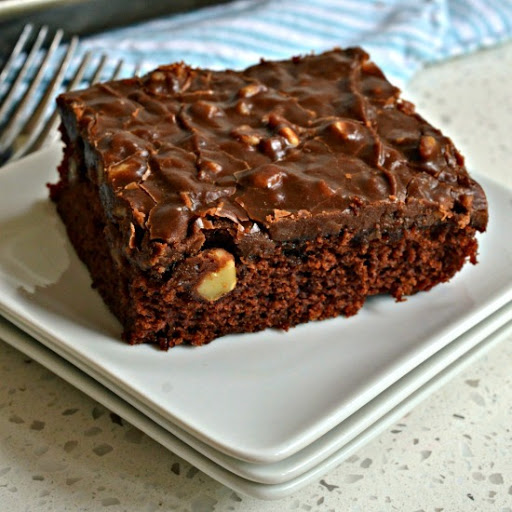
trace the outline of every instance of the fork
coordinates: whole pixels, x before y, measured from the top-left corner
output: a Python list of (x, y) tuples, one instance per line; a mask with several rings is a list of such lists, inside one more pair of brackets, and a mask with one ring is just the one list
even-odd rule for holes
[[(4, 94), (0, 107), (0, 165), (16, 160), (43, 147), (57, 138), (59, 120), (54, 105), (54, 98), (61, 88), (78, 44), (77, 36), (71, 38), (66, 50), (54, 72), (49, 75), (49, 71), (55, 60), (55, 55), (64, 34), (60, 28), (56, 31), (46, 51), (41, 49), (49, 31), (48, 26), (42, 26), (36, 36), (31, 47), (26, 49), (24, 61), (8, 89)], [(0, 90), (14, 70), (34, 30), (32, 25), (26, 25), (0, 73)], [(108, 58), (104, 53), (90, 75), (91, 79), (85, 81), (85, 85), (91, 85), (102, 79), (117, 79), (121, 73), (123, 61), (118, 59), (109, 77), (102, 77)], [(80, 85), (93, 58), (92, 53), (87, 51), (82, 58), (73, 77), (69, 81), (65, 89), (69, 91)], [(35, 108), (33, 105), (40, 93), (39, 87), (44, 78), (48, 79), (48, 84)], [(40, 64), (35, 66), (39, 52), (43, 53)], [(36, 71), (31, 69), (36, 66)]]

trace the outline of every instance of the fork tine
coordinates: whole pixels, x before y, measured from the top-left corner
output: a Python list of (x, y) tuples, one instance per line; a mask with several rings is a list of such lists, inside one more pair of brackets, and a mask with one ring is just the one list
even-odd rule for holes
[[(47, 143), (56, 138), (59, 124), (59, 118), (57, 110), (55, 108), (45, 126), (33, 144), (30, 148), (31, 152), (42, 148)], [(83, 77), (92, 57), (92, 53), (90, 52), (85, 53), (79, 66), (68, 86), (67, 91), (72, 90), (79, 86), (82, 81)]]
[(121, 59), (120, 59), (116, 66), (112, 75), (111, 81), (112, 80), (116, 80), (120, 77), (124, 63), (125, 62)]
[(16, 59), (22, 51), (34, 27), (30, 24), (24, 25), (24, 27), (13, 49), (0, 74), (0, 85), (2, 85), (12, 68)]
[(90, 62), (93, 54), (89, 51), (85, 53), (85, 54), (80, 65), (77, 70), (68, 87), (67, 90), (68, 91), (72, 90), (79, 86), (82, 80), (86, 70)]
[(102, 54), (100, 61), (95, 71), (92, 79), (91, 80), (91, 84), (94, 84), (100, 81), (102, 73), (107, 61), (107, 56), (106, 54)]
[(41, 118), (45, 114), (47, 107), (52, 100), (57, 90), (60, 86), (63, 80), (71, 59), (76, 49), (78, 42), (78, 37), (73, 37), (70, 42), (67, 50), (61, 61), (57, 71), (54, 75), (35, 111), (23, 130), (29, 133), (34, 131)]
[(71, 39), (66, 52), (61, 61), (58, 69), (52, 80), (48, 86), (33, 115), (30, 120), (23, 129), (24, 140), (22, 139), (19, 147), (15, 151), (10, 160), (18, 159), (26, 153), (39, 134), (44, 125), (44, 117), (48, 106), (52, 100), (57, 90), (60, 86), (62, 82), (78, 43), (78, 39), (76, 36)]
[(0, 152), (4, 151), (6, 146), (10, 146), (22, 130), (21, 129), (20, 122), (27, 108), (34, 97), (50, 61), (52, 57), (59, 45), (63, 35), (63, 30), (58, 30), (55, 35), (31, 83), (17, 107), (15, 112), (11, 117), (4, 130), (4, 132), (0, 138)]
[(43, 26), (40, 30), (34, 43), (25, 61), (25, 62), (11, 86), (3, 101), (3, 103), (0, 109), (0, 119), (2, 119), (7, 111), (13, 103), (13, 100), (27, 73), (31, 67), (34, 60), (46, 37), (48, 30), (48, 26)]
[(140, 61), (138, 62), (137, 62), (134, 69), (133, 74), (134, 77), (138, 76), (140, 72), (142, 67), (142, 63)]

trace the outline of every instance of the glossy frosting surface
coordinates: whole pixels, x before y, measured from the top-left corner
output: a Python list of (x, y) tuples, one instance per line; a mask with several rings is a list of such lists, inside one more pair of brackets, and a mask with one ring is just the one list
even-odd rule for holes
[(103, 188), (104, 203), (112, 216), (128, 217), (151, 241), (175, 246), (218, 224), (235, 226), (240, 234), (263, 233), (268, 240), (285, 241), (339, 233), (342, 229), (357, 231), (431, 225), (439, 220), (452, 219), (462, 227), (469, 223), (483, 231), (487, 221), (486, 198), (481, 188), (468, 176), (461, 157), (450, 140), (415, 113), (413, 105), (399, 98), (399, 90), (389, 83), (363, 50), (354, 48), (276, 62), (263, 62), (242, 72), (197, 70), (180, 63), (159, 68), (144, 77), (100, 84), (58, 98), (70, 134), (84, 141), (90, 177)]

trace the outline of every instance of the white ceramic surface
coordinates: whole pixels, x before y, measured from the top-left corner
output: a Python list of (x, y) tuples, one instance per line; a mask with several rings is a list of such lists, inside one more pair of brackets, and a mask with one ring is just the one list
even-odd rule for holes
[(203, 443), (174, 425), (164, 421), (143, 403), (125, 402), (122, 397), (127, 395), (110, 383), (109, 389), (99, 383), (103, 381), (102, 376), (90, 371), (88, 376), (73, 365), (73, 358), (64, 360), (27, 335), (4, 320), (0, 324), (0, 336), (7, 341), (109, 408), (116, 411), (149, 435), (211, 476), (224, 483), (251, 495), (260, 495), (265, 486), (253, 485), (253, 482), (269, 485), (273, 495), (283, 496), (298, 486), (302, 487), (323, 472), (325, 467), (338, 463), (350, 454), (354, 446), (360, 446), (363, 439), (367, 442), (397, 417), (392, 411), (399, 408), (401, 414), (427, 395), (427, 389), (436, 389), (442, 384), (435, 382), (436, 378), (442, 379), (443, 371), (452, 365), (457, 368), (459, 359), (465, 360), (464, 355), (493, 334), (497, 338), (500, 331), (505, 329), (512, 319), (512, 303), (509, 303), (446, 346), (417, 367), (317, 441), (285, 460), (269, 464), (252, 464), (228, 456)]
[[(296, 492), (327, 473), (400, 418), (415, 406), (498, 343), (512, 331), (511, 319), (512, 305), (510, 304), (500, 311), (474, 328), (431, 358), (422, 371), (417, 369), (412, 372), (424, 374), (429, 367), (445, 363), (462, 350), (462, 355), (449, 364), (445, 364), (442, 370), (432, 379), (428, 380), (421, 386), (372, 424), (320, 463), (313, 466), (303, 473), (289, 480), (275, 484), (267, 484), (248, 480), (233, 473), (197, 451), (163, 428), (112, 392), (28, 335), (0, 317), (0, 334), (1, 338), (43, 365), (140, 429), (165, 447), (225, 485), (243, 494), (266, 500), (281, 499)], [(389, 394), (379, 399), (385, 407)], [(404, 377), (401, 387), (407, 387), (410, 381)], [(473, 344), (477, 336), (480, 343)], [(219, 454), (220, 459), (227, 457)]]
[[(389, 423), (392, 409), (399, 408), (402, 414), (417, 401), (413, 397), (417, 395), (426, 396), (426, 389), (436, 389), (440, 384), (431, 383), (449, 366), (477, 346), (485, 339), (504, 328), (512, 319), (512, 302), (507, 304), (433, 355), (319, 439), (293, 455), (281, 461), (265, 464), (251, 463), (234, 458), (219, 451), (164, 419), (144, 403), (138, 401), (114, 384), (105, 380), (103, 375), (87, 368), (88, 380), (83, 378), (86, 374), (77, 369), (83, 366), (81, 362), (68, 354), (66, 361), (55, 354), (49, 364), (43, 359), (36, 357), (38, 361), (111, 409), (111, 402), (114, 396), (124, 402), (123, 417), (132, 421), (134, 412), (138, 413), (137, 425), (149, 435), (194, 464), (211, 476), (238, 490), (241, 478), (245, 487), (252, 490), (244, 493), (253, 494), (260, 486), (254, 486), (246, 481), (268, 485), (282, 496), (287, 489), (305, 485), (327, 466), (340, 462), (355, 445), (360, 446), (363, 438), (368, 441)], [(111, 391), (107, 402), (97, 396), (97, 388)], [(24, 345), (18, 346), (14, 336), (13, 346), (22, 349)], [(67, 366), (64, 374), (60, 371), (62, 366)], [(81, 374), (81, 378), (77, 380), (74, 374)], [(287, 484), (279, 488), (274, 484)], [(26, 352), (33, 358), (33, 353)], [(415, 392), (423, 387), (423, 391)]]
[(500, 186), (481, 178), (491, 205), (491, 221), (488, 232), (481, 238), (480, 265), (467, 267), (450, 282), (397, 305), (392, 299), (383, 297), (370, 300), (357, 316), (301, 326), (286, 333), (270, 330), (256, 334), (224, 337), (201, 349), (178, 347), (165, 354), (149, 346), (128, 347), (119, 340), (120, 327), (91, 287), (87, 272), (70, 247), (59, 220), (47, 198), (45, 183), (54, 180), (58, 151), (54, 148), (2, 169), (0, 185), (5, 197), (0, 207), (0, 309), (3, 314), (65, 358), (72, 357), (81, 368), (99, 375), (134, 401), (145, 405), (164, 421), (174, 424), (208, 445), (230, 456), (251, 462), (270, 463), (285, 459), (314, 442), (422, 362), (512, 299), (512, 241), (501, 236), (512, 215), (511, 193)]

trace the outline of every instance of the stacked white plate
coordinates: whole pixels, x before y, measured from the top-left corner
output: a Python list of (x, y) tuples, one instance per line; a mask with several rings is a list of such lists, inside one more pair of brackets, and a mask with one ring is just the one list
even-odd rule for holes
[(51, 148), (0, 170), (0, 312), (6, 320), (0, 322), (1, 337), (84, 391), (214, 478), (240, 492), (267, 499), (280, 498), (321, 477), (495, 343), (510, 326), (512, 318), (512, 240), (509, 233), (512, 214), (512, 192), (480, 176), (490, 204), (489, 230), (480, 239), (479, 265), (468, 265), (450, 282), (397, 304), (389, 297), (371, 298), (358, 316), (302, 325), (286, 333), (270, 330), (258, 334), (228, 336), (201, 348), (177, 347), (166, 353), (148, 345), (131, 347), (120, 341), (121, 328), (91, 286), (88, 272), (75, 255), (47, 194), (46, 183), (56, 181), (55, 168), (60, 157), (60, 148)]

